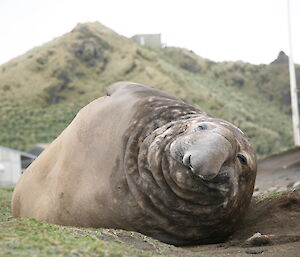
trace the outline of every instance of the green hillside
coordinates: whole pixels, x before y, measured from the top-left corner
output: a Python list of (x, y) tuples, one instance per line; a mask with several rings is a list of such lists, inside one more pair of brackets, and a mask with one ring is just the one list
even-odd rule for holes
[(269, 65), (253, 65), (241, 62), (229, 62), (217, 63), (200, 57), (185, 49), (169, 47), (155, 50), (142, 47), (97, 22), (78, 25), (70, 32), (40, 47), (34, 48), (25, 54), (10, 61), (0, 67), (0, 145), (6, 146), (22, 150), (26, 150), (34, 144), (51, 142), (71, 121), (79, 109), (94, 99), (104, 95), (106, 86), (117, 81), (132, 81), (150, 85), (172, 93), (190, 103), (197, 105), (208, 113), (231, 122), (240, 127), (252, 140), (257, 151), (260, 156), (288, 147), (292, 144), (292, 130), (290, 113), (288, 69), (287, 63), (276, 62)]

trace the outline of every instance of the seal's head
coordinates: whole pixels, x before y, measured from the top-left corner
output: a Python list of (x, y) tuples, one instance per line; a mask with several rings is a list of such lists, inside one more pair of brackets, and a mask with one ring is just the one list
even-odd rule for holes
[(215, 119), (208, 121), (202, 121), (194, 120), (189, 122), (184, 133), (183, 133), (172, 142), (170, 146), (170, 152), (173, 159), (181, 163), (193, 173), (193, 174), (206, 181), (210, 181), (217, 180), (218, 176), (230, 176), (233, 180), (234, 186), (237, 187), (238, 177), (241, 176), (255, 177), (256, 169), (256, 161), (254, 152), (248, 140), (241, 130), (227, 122)]

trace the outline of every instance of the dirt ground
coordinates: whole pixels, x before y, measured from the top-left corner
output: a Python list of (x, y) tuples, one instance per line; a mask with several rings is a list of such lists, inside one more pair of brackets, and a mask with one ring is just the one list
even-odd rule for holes
[[(209, 256), (214, 256), (218, 257), (225, 256), (248, 256), (253, 254), (265, 256), (280, 257), (300, 257), (300, 185), (297, 185), (300, 180), (300, 148), (296, 148), (285, 152), (271, 156), (259, 162), (256, 183), (256, 195), (253, 199), (248, 212), (238, 231), (226, 243), (222, 244), (207, 245), (188, 248), (190, 251), (206, 253)], [(253, 246), (246, 242), (247, 239), (257, 232), (267, 236), (269, 242), (264, 245)], [(250, 252), (249, 249), (254, 250), (252, 254), (245, 251)], [(290, 192), (284, 193), (285, 190), (290, 190)]]
[(274, 155), (262, 160), (258, 164), (258, 171), (256, 181), (256, 191), (254, 195), (258, 195), (262, 193), (275, 192), (281, 191), (292, 188), (295, 183), (300, 182), (300, 148), (298, 147), (285, 152)]
[[(228, 256), (239, 257), (255, 255), (270, 257), (300, 257), (300, 184), (300, 147), (280, 154), (274, 155), (259, 162), (255, 193), (246, 216), (236, 233), (226, 242), (219, 244), (204, 245), (189, 247), (177, 247), (163, 243), (151, 238), (135, 232), (109, 229), (92, 229), (57, 226), (36, 221), (32, 219), (15, 219), (11, 218), (10, 201), (12, 189), (3, 189), (0, 194), (0, 256), (98, 256), (151, 256), (222, 257)], [(246, 240), (258, 232), (262, 235), (250, 242)]]
[[(226, 243), (222, 244), (206, 245), (189, 248), (189, 250), (198, 252), (199, 251), (204, 252), (210, 256), (214, 256), (218, 257), (225, 256), (249, 256), (249, 253), (245, 253), (251, 249), (257, 252), (264, 251), (260, 254), (264, 256), (285, 257), (296, 257), (300, 256), (300, 188), (283, 195), (273, 194), (273, 198), (267, 199), (254, 198), (252, 202), (249, 210), (244, 220), (239, 229)], [(250, 245), (246, 240), (257, 232), (267, 236), (269, 242), (265, 242), (266, 245)]]
[[(140, 251), (141, 254), (147, 252), (149, 256), (170, 256), (199, 257), (226, 257), (230, 256), (235, 257), (248, 257), (252, 255), (270, 257), (300, 257), (300, 189), (296, 189), (289, 192), (279, 193), (274, 193), (266, 197), (254, 197), (246, 217), (237, 232), (225, 243), (184, 247), (176, 247), (162, 243), (158, 241), (138, 233), (119, 230), (112, 230), (110, 229), (102, 230), (98, 237), (100, 240), (111, 241), (115, 240)], [(246, 240), (258, 231), (263, 235), (268, 238), (268, 241), (255, 242), (253, 246)], [(265, 243), (261, 245), (258, 243)]]

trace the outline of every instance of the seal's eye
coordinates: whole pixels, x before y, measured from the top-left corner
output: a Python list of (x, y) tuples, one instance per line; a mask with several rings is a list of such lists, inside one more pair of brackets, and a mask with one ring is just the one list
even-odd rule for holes
[(196, 131), (205, 130), (208, 128), (207, 124), (201, 123), (203, 124), (199, 124), (195, 129)]
[(239, 161), (240, 161), (242, 165), (247, 165), (247, 159), (243, 154), (239, 153), (238, 155), (237, 153), (237, 157)]

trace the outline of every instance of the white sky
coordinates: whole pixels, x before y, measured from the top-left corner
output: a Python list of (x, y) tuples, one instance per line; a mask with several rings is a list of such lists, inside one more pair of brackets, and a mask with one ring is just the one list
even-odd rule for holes
[[(128, 37), (141, 33), (162, 33), (162, 42), (169, 46), (183, 47), (193, 51), (203, 57), (216, 61), (229, 60), (233, 61), (240, 60), (256, 64), (263, 63), (269, 63), (275, 59), (280, 50), (284, 50), (288, 55), (287, 10), (287, 0), (147, 0), (41, 0), (0, 0), (0, 65), (12, 58), (22, 54), (34, 47), (40, 45), (72, 30), (78, 22), (98, 21), (114, 30), (118, 33)], [(292, 12), (293, 44), (294, 61), (300, 64), (300, 0), (291, 0)]]

